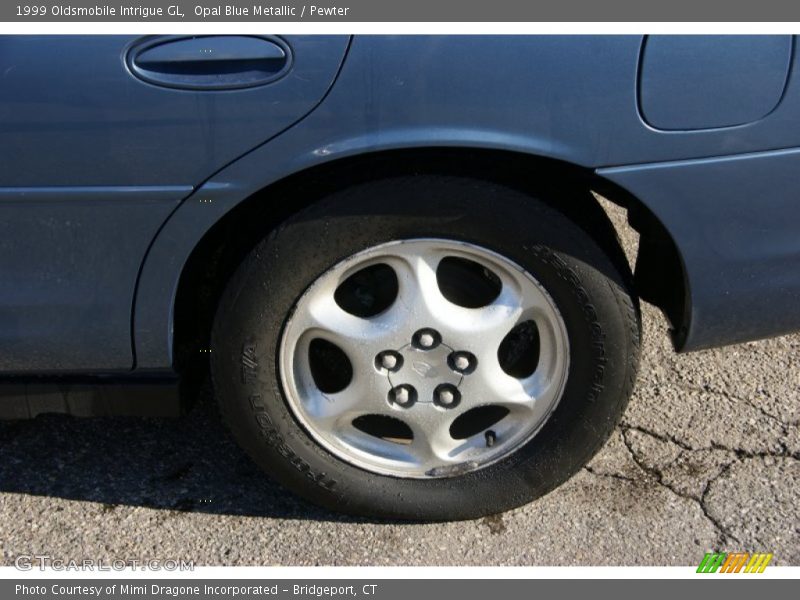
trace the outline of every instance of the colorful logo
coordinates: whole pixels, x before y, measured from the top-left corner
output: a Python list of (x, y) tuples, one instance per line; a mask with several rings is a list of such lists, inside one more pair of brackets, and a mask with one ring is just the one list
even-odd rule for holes
[(773, 556), (773, 553), (706, 553), (703, 559), (697, 569), (696, 573), (713, 573), (717, 572), (722, 573), (763, 573)]

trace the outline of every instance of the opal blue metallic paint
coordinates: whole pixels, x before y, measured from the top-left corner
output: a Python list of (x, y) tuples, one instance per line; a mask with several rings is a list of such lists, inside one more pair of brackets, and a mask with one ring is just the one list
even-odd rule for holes
[(143, 255), (160, 225), (191, 191), (190, 186), (131, 187), (0, 188), (0, 370), (5, 373), (112, 372), (129, 370), (133, 361), (130, 327), (131, 310), (137, 275)]
[(778, 106), (785, 91), (792, 57), (792, 36), (752, 36), (738, 35), (695, 36), (687, 35), (666, 37), (656, 36), (648, 39), (642, 47), (639, 84), (640, 106), (645, 121), (654, 128), (665, 130), (691, 130), (729, 127), (751, 123), (762, 119)]
[(148, 84), (131, 74), (126, 64), (128, 50), (142, 39), (131, 36), (86, 36), (0, 36), (0, 130), (5, 157), (0, 163), (0, 183), (3, 187), (26, 186), (123, 186), (196, 185), (255, 146), (276, 135), (312, 110), (330, 87), (344, 57), (349, 38), (341, 36), (285, 36), (285, 42), (295, 49), (292, 70), (287, 76), (266, 86), (239, 90), (210, 92), (175, 89)]
[(193, 91), (154, 86), (131, 75), (125, 62), (130, 48), (150, 38), (114, 36), (0, 36), (0, 229), (3, 254), (0, 258), (0, 374), (124, 372), (133, 369), (131, 317), (135, 286), (145, 252), (167, 217), (199, 183), (255, 146), (276, 135), (311, 111), (330, 87), (340, 67), (350, 39), (345, 36), (287, 36), (284, 42), (295, 49), (291, 72), (269, 85), (233, 91)]
[[(86, 311), (116, 303), (122, 308), (102, 330), (83, 329), (87, 317), (72, 314), (52, 342), (40, 341), (43, 359), (8, 360), (9, 353), (37, 344), (23, 339), (30, 328), (13, 329), (18, 315), (33, 314), (27, 303), (55, 311), (60, 304), (58, 276), (43, 259), (19, 278), (13, 295), (4, 279), (0, 288), (0, 372), (71, 370), (166, 372), (171, 370), (174, 298), (184, 265), (205, 232), (238, 203), (264, 189), (263, 202), (281, 202), (268, 194), (270, 185), (290, 175), (336, 159), (401, 148), (455, 147), (496, 149), (556, 159), (591, 170), (625, 188), (660, 219), (678, 247), (688, 283), (690, 310), (682, 347), (692, 349), (800, 329), (796, 298), (800, 287), (800, 247), (793, 193), (798, 184), (795, 152), (780, 149), (800, 147), (800, 94), (797, 62), (768, 49), (787, 46), (786, 39), (762, 38), (765, 51), (752, 56), (755, 41), (732, 47), (730, 61), (708, 61), (717, 79), (740, 78), (737, 63), (759, 68), (786, 82), (776, 105), (763, 110), (763, 98), (718, 97), (710, 111), (699, 95), (689, 130), (660, 131), (644, 121), (640, 106), (642, 38), (635, 36), (468, 37), (356, 36), (347, 50), (348, 38), (287, 37), (296, 64), (283, 79), (262, 87), (233, 91), (174, 90), (136, 80), (125, 68), (125, 49), (137, 40), (129, 38), (0, 38), (0, 72), (20, 70), (11, 88), (0, 79), (0, 137), (4, 155), (0, 165), (0, 210), (19, 222), (81, 203), (59, 189), (99, 186), (135, 186), (144, 204), (154, 185), (194, 192), (162, 199), (143, 222), (132, 221), (126, 210), (100, 212), (85, 225), (125, 232), (120, 239), (101, 239), (98, 251), (121, 268), (109, 269), (107, 295), (86, 295)], [(80, 258), (87, 250), (77, 247), (69, 282), (87, 281), (98, 263)], [(669, 64), (669, 38), (657, 42), (668, 50), (651, 76), (677, 78), (686, 63)], [(7, 210), (4, 198), (17, 198), (21, 187), (36, 187), (44, 209), (17, 202)], [(21, 233), (5, 246), (23, 274), (27, 259)], [(55, 228), (49, 252), (73, 251), (67, 230)], [(746, 115), (749, 122), (720, 127), (719, 114)], [(95, 348), (113, 339), (101, 361)], [(144, 247), (132, 248), (125, 240), (141, 240)], [(656, 98), (668, 111), (669, 99)], [(47, 338), (46, 323), (37, 339)], [(81, 343), (67, 343), (70, 333)]]
[(681, 252), (691, 300), (684, 331), (679, 332), (680, 342), (685, 348), (698, 349), (786, 333), (800, 327), (800, 208), (797, 203), (800, 186), (800, 149), (785, 150), (692, 161), (684, 161), (600, 170), (601, 175), (621, 185), (646, 201), (647, 205), (667, 228)]

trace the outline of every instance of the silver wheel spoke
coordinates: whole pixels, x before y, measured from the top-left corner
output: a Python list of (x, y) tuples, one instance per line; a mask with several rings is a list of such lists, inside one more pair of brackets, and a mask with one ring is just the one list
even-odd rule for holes
[(363, 414), (363, 404), (354, 394), (343, 393), (335, 394), (321, 394), (313, 401), (307, 404), (308, 415), (321, 425), (332, 430), (339, 429), (342, 425), (351, 423), (353, 419)]
[(429, 321), (435, 320), (439, 321), (447, 317), (449, 311), (454, 307), (441, 293), (438, 287), (436, 275), (436, 269), (441, 257), (436, 252), (428, 252), (421, 254), (403, 249), (387, 263), (395, 269), (398, 276), (399, 289), (397, 302), (408, 311), (416, 315), (417, 319)]
[(370, 318), (362, 318), (348, 313), (338, 306), (332, 296), (328, 298), (320, 298), (311, 303), (304, 321), (305, 327), (315, 335), (336, 345), (343, 350), (352, 361), (361, 361), (377, 354), (382, 348), (390, 348), (394, 342), (394, 328), (392, 320), (383, 315)]
[[(436, 323), (450, 344), (463, 348), (479, 347), (484, 348), (496, 347), (517, 322), (527, 315), (535, 313), (546, 305), (539, 296), (524, 295), (523, 287), (531, 283), (524, 280), (527, 276), (512, 267), (498, 269), (496, 263), (492, 271), (500, 280), (502, 287), (499, 296), (486, 306), (479, 308), (467, 308), (453, 303), (442, 294), (437, 283), (436, 268), (443, 257), (453, 254), (452, 249), (433, 247), (420, 254), (409, 248), (404, 251), (398, 270), (404, 274), (405, 289), (401, 286), (399, 300), (408, 306), (420, 320)], [(480, 259), (479, 264), (491, 269), (492, 262)]]
[(449, 428), (453, 418), (446, 413), (436, 414), (437, 410), (426, 406), (428, 415), (423, 419), (416, 420), (411, 426), (414, 437), (409, 449), (417, 460), (421, 468), (426, 472), (439, 466), (452, 462), (453, 458), (450, 454), (459, 443), (450, 436)]
[(366, 414), (391, 414), (391, 409), (386, 400), (388, 385), (383, 388), (374, 385), (372, 378), (356, 376), (350, 384), (342, 391), (330, 394), (320, 393), (313, 398), (308, 404), (308, 412), (316, 420), (322, 424), (331, 427), (344, 423), (350, 424), (356, 417)]

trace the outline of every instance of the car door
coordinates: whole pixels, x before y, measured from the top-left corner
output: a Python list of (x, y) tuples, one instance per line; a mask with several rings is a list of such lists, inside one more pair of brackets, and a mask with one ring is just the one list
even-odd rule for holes
[(131, 309), (137, 274), (149, 244), (163, 221), (192, 190), (216, 171), (290, 127), (312, 111), (332, 85), (344, 59), (349, 41), (346, 36), (264, 36), (0, 36), (0, 374), (80, 372), (99, 373), (131, 370), (136, 364), (131, 342)]

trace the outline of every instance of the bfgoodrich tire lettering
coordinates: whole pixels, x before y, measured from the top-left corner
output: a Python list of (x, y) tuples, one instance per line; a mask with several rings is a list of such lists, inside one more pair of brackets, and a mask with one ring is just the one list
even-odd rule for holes
[[(355, 186), (319, 200), (270, 233), (245, 259), (231, 279), (219, 307), (212, 336), (212, 376), (222, 415), (238, 441), (260, 466), (293, 491), (325, 507), (358, 515), (427, 520), (473, 518), (519, 506), (548, 492), (580, 469), (607, 439), (622, 414), (635, 379), (639, 345), (639, 315), (625, 266), (607, 255), (584, 230), (544, 201), (499, 185), (463, 178), (426, 176), (389, 179)], [(346, 462), (316, 442), (295, 416), (285, 394), (277, 358), (285, 326), (297, 303), (312, 283), (338, 263), (364, 250), (396, 240), (413, 240), (424, 238), (454, 240), (490, 250), (524, 268), (542, 285), (561, 313), (569, 341), (569, 370), (557, 406), (532, 438), (508, 456), (481, 468), (447, 477), (411, 478), (379, 474)]]

